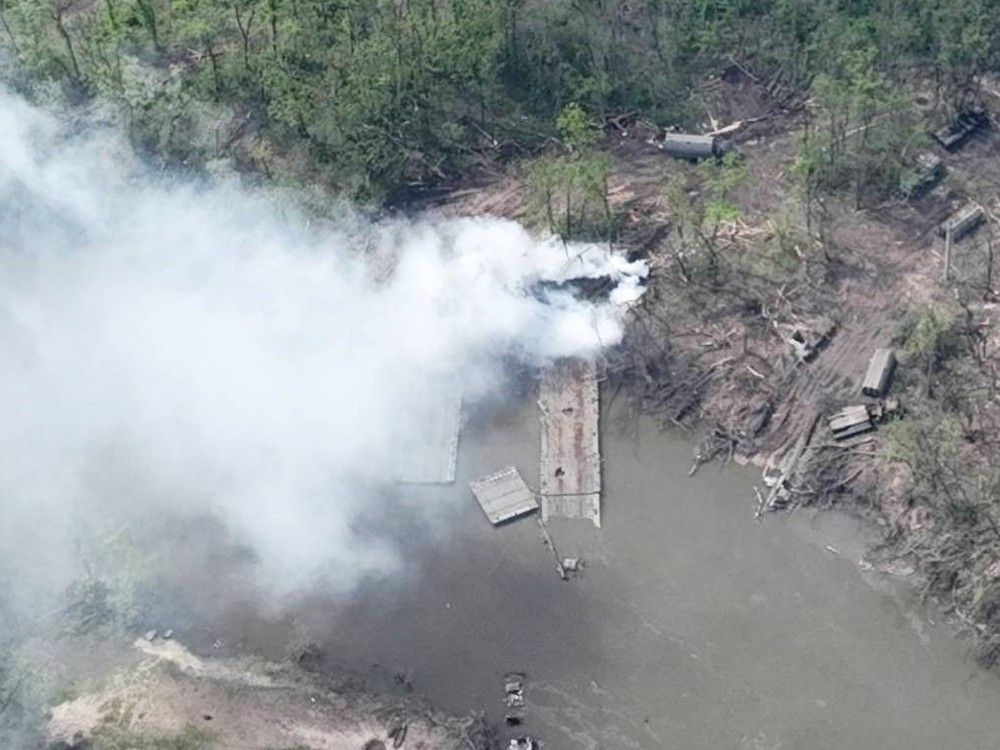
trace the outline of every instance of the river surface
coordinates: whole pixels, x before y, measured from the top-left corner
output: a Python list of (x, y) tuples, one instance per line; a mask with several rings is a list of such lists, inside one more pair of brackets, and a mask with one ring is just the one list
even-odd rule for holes
[(451, 713), (485, 709), (493, 720), (502, 721), (502, 674), (512, 669), (528, 673), (525, 731), (541, 739), (548, 750), (654, 748), (785, 750), (791, 749), (976, 750), (996, 746), (1000, 732), (1000, 679), (976, 666), (967, 644), (917, 610), (901, 585), (862, 572), (858, 566), (867, 532), (855, 522), (830, 514), (799, 513), (754, 521), (750, 488), (760, 475), (748, 469), (704, 467), (693, 479), (687, 476), (692, 454), (690, 440), (662, 432), (619, 406), (605, 407), (602, 428), (605, 489), (602, 530), (582, 521), (554, 521), (551, 531), (562, 555), (583, 557), (586, 566), (580, 578), (560, 581), (535, 521), (528, 518), (494, 530), (468, 494), (466, 481), (515, 463), (531, 485), (537, 484), (538, 424), (534, 400), (528, 395), (517, 404), (472, 420), (463, 431), (458, 480), (453, 487), (409, 488), (405, 496), (414, 518), (437, 515), (435, 523), (409, 522), (403, 511), (396, 530), (409, 564), (398, 577), (368, 582), (349, 604), (313, 601), (296, 615), (297, 627), (317, 641), (332, 662), (364, 672), (374, 667), (409, 673), (415, 691)]

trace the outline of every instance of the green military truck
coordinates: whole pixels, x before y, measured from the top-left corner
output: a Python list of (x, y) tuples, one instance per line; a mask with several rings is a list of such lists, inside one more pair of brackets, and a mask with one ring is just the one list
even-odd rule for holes
[(942, 159), (931, 152), (925, 151), (917, 155), (914, 166), (904, 171), (900, 180), (900, 192), (903, 198), (907, 200), (918, 198), (931, 189), (942, 177), (944, 173), (944, 168)]

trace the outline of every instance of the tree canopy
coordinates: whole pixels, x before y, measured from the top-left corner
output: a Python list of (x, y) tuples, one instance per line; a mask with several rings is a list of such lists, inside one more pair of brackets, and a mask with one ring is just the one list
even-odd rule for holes
[(6, 54), (5, 73), (22, 91), (55, 85), (79, 97), (99, 95), (118, 103), (136, 143), (165, 158), (190, 164), (207, 162), (232, 145), (230, 136), (212, 140), (203, 134), (225, 115), (263, 137), (255, 157), (267, 172), (277, 151), (308, 165), (330, 185), (355, 195), (378, 199), (398, 189), (447, 177), (485, 155), (500, 158), (541, 147), (567, 125), (556, 120), (578, 111), (585, 119), (633, 109), (664, 124), (683, 124), (692, 117), (690, 94), (697, 79), (739, 59), (800, 89), (816, 86), (836, 148), (837, 114), (849, 109), (852, 122), (876, 116), (879, 100), (902, 72), (916, 65), (930, 70), (944, 100), (959, 108), (981, 73), (998, 65), (999, 0), (633, 0), (261, 0), (0, 0), (0, 45)]

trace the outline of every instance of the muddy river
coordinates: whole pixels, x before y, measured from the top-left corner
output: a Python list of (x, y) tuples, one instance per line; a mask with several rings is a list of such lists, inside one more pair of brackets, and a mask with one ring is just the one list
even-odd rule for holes
[(560, 581), (533, 519), (492, 529), (467, 493), (465, 481), (513, 462), (533, 484), (537, 479), (538, 421), (532, 397), (480, 423), (476, 419), (464, 430), (455, 487), (410, 489), (406, 501), (438, 515), (434, 523), (419, 522), (416, 509), (395, 523), (411, 565), (397, 579), (368, 582), (349, 606), (315, 600), (296, 614), (297, 628), (319, 642), (332, 661), (360, 671), (408, 672), (415, 690), (450, 712), (485, 711), (502, 720), (502, 674), (511, 669), (528, 673), (526, 731), (540, 738), (550, 750), (647, 748), (832, 749), (978, 750), (994, 746), (1000, 731), (1000, 679), (976, 667), (966, 644), (917, 608), (900, 583), (883, 580), (858, 569), (866, 532), (853, 521), (827, 514), (753, 519), (750, 488), (759, 475), (749, 469), (704, 467), (695, 478), (687, 478), (692, 453), (689, 440), (665, 434), (613, 405), (601, 423), (605, 468), (604, 526), (599, 531), (583, 521), (556, 521), (551, 530), (562, 555), (583, 557), (586, 567), (579, 579)]

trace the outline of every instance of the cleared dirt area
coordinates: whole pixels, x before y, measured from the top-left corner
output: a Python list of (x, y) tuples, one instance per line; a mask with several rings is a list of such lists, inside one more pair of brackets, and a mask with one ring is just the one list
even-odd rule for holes
[[(672, 208), (662, 194), (669, 178), (694, 174), (697, 166), (669, 158), (654, 144), (658, 132), (651, 123), (626, 119), (608, 126), (604, 148), (615, 160), (607, 191), (612, 208), (625, 214), (620, 243), (633, 254), (649, 256), (654, 270), (651, 287), (635, 312), (635, 331), (654, 326), (659, 352), (652, 353), (647, 346), (632, 346), (632, 375), (654, 387), (673, 388), (693, 371), (696, 379), (711, 374), (695, 388), (679, 388), (656, 410), (670, 422), (726, 421), (735, 400), (767, 405), (770, 415), (751, 441), (743, 434), (735, 453), (757, 459), (791, 441), (816, 409), (826, 410), (846, 399), (856, 398), (873, 348), (889, 345), (905, 315), (949, 298), (942, 286), (943, 242), (934, 232), (940, 222), (971, 198), (990, 208), (1000, 187), (999, 136), (990, 129), (981, 130), (955, 155), (939, 150), (947, 168), (944, 182), (916, 201), (893, 200), (857, 210), (847, 198), (828, 201), (827, 254), (802, 245), (779, 249), (784, 221), (796, 221), (796, 187), (788, 177), (800, 146), (803, 103), (773, 91), (733, 67), (721, 79), (707, 82), (700, 93), (706, 112), (705, 129), (744, 123), (726, 136), (741, 152), (750, 175), (737, 194), (742, 216), (720, 232), (729, 240), (729, 268), (715, 285), (701, 285), (679, 278), (671, 258)], [(527, 220), (523, 184), (516, 173), (479, 176), (428, 203), (446, 214), (499, 216)], [(817, 316), (829, 317), (836, 325), (835, 333), (804, 363), (797, 358), (787, 343), (788, 327)], [(955, 246), (954, 268), (977, 259), (985, 239), (983, 231)]]
[(440, 715), (415, 699), (378, 696), (347, 680), (337, 681), (306, 673), (288, 664), (278, 665), (250, 659), (201, 659), (173, 640), (139, 638), (134, 645), (139, 658), (90, 691), (53, 707), (47, 735), (53, 747), (115, 750), (140, 747), (213, 748), (240, 750), (272, 748), (311, 748), (317, 750), (381, 750), (406, 743), (406, 747), (444, 750), (488, 747), (488, 738), (482, 723), (473, 718), (462, 720)]
[[(727, 277), (710, 286), (679, 279), (671, 259), (672, 210), (662, 191), (668, 178), (694, 173), (696, 166), (670, 159), (654, 144), (656, 130), (641, 121), (609, 129), (606, 146), (615, 162), (608, 193), (612, 206), (626, 215), (621, 242), (632, 253), (649, 255), (654, 269), (651, 287), (635, 313), (628, 374), (649, 386), (656, 410), (665, 420), (689, 424), (700, 420), (732, 422), (726, 430), (741, 434), (735, 453), (757, 459), (789, 442), (810, 420), (812, 414), (857, 395), (872, 349), (889, 344), (907, 310), (931, 302), (938, 293), (935, 282), (941, 273), (940, 244), (932, 230), (950, 211), (947, 184), (914, 205), (895, 204), (859, 211), (845, 204), (830, 206), (829, 259), (817, 259), (815, 249), (799, 247), (787, 258), (773, 248), (794, 189), (787, 177), (799, 146), (799, 107), (783, 108), (744, 76), (727, 75), (708, 90), (713, 124), (750, 123), (731, 134), (750, 172), (746, 184), (738, 191), (741, 219), (724, 228), (734, 257)], [(451, 214), (492, 214), (526, 219), (522, 187), (516, 175), (505, 175), (456, 190), (434, 205)], [(829, 317), (836, 325), (835, 332), (807, 363), (798, 360), (786, 341), (789, 327), (817, 316)], [(948, 166), (955, 181), (983, 157), (971, 154), (996, 144), (975, 142)], [(731, 413), (735, 402), (754, 405), (747, 413), (755, 419), (763, 409), (770, 415), (752, 437)], [(639, 339), (647, 335), (655, 339), (658, 352)]]

